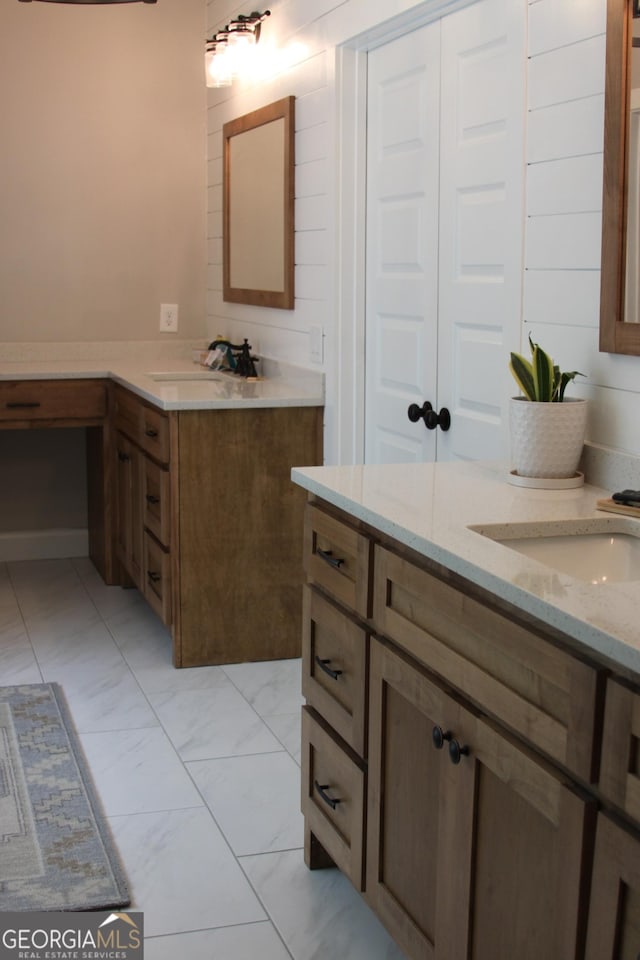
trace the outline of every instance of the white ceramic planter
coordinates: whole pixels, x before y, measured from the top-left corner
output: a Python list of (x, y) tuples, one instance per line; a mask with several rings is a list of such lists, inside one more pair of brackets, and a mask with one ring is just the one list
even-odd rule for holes
[(510, 400), (510, 418), (512, 467), (520, 477), (541, 478), (568, 478), (574, 476), (577, 470), (584, 443), (587, 418), (588, 400), (580, 398), (568, 398), (561, 403), (533, 402), (518, 396)]

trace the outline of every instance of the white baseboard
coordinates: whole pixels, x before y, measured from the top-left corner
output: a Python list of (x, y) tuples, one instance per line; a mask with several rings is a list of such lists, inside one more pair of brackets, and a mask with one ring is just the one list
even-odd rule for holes
[(0, 533), (0, 562), (78, 557), (88, 557), (88, 529), (52, 529), (37, 531), (19, 531), (8, 533)]

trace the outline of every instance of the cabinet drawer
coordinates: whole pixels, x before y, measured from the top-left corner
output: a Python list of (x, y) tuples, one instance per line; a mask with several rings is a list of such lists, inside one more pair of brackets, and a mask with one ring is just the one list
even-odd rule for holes
[(391, 639), (481, 708), (583, 779), (589, 782), (594, 778), (594, 728), (597, 718), (597, 671), (526, 628), (379, 545), (375, 554), (375, 601), (374, 618), (376, 630)]
[(630, 817), (640, 826), (640, 691), (627, 686), (615, 679), (609, 679), (607, 684), (600, 781), (602, 794)]
[(156, 409), (143, 405), (142, 413), (140, 443), (143, 449), (152, 456), (164, 463), (169, 462), (169, 423), (168, 418)]
[(170, 554), (161, 547), (149, 533), (145, 532), (144, 539), (144, 566), (143, 573), (144, 595), (151, 606), (165, 624), (170, 625), (172, 621), (171, 578)]
[(66, 420), (92, 420), (105, 418), (106, 412), (106, 393), (104, 381), (95, 380), (22, 380), (0, 382), (0, 419), (7, 421), (32, 421), (53, 419)]
[(161, 462), (168, 463), (170, 449), (168, 417), (160, 411), (148, 405), (134, 394), (118, 386), (114, 392), (114, 412), (116, 429), (126, 434), (146, 452)]
[(308, 703), (318, 711), (334, 729), (361, 757), (365, 755), (365, 714), (367, 671), (367, 650), (368, 638), (366, 632), (340, 609), (306, 585), (303, 589), (302, 691)]
[(302, 707), (302, 753), (301, 772), (302, 790), (301, 805), (308, 827), (339, 868), (347, 875), (358, 890), (363, 890), (364, 773), (332, 737), (328, 729), (308, 708)]
[(321, 586), (338, 600), (362, 616), (369, 616), (370, 592), (369, 588), (371, 544), (367, 537), (313, 505), (307, 504), (305, 516), (304, 539), (304, 566), (309, 579)]
[(138, 397), (121, 387), (116, 385), (113, 396), (114, 420), (116, 429), (126, 435), (137, 443), (140, 442), (141, 409), (142, 403)]
[(143, 518), (143, 524), (156, 538), (162, 545), (168, 548), (170, 544), (170, 527), (171, 523), (170, 500), (170, 476), (169, 471), (144, 457), (143, 492), (142, 500)]

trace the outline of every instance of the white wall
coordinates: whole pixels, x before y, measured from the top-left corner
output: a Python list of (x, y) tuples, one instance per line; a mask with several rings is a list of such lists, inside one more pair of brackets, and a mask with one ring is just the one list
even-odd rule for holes
[(185, 340), (204, 336), (206, 269), (206, 134), (202, 55), (205, 20), (205, 0), (162, 0), (156, 6), (139, 3), (108, 5), (76, 5), (6, 1), (0, 4), (0, 289), (0, 342), (159, 340), (160, 302), (180, 303), (180, 334)]
[[(327, 387), (325, 455), (328, 462), (336, 462), (344, 455), (337, 418), (339, 392), (338, 367), (339, 335), (336, 304), (338, 179), (341, 145), (337, 140), (336, 47), (373, 28), (391, 15), (449, 12), (456, 4), (432, 0), (421, 2), (373, 0), (284, 0), (274, 5), (260, 40), (284, 47), (293, 39), (307, 46), (303, 60), (268, 82), (209, 92), (208, 120), (209, 162), (209, 221), (208, 328), (210, 334), (247, 335), (258, 351), (309, 366), (309, 329), (314, 323), (324, 326)], [(589, 436), (592, 441), (640, 455), (640, 359), (598, 353), (598, 337), (605, 28), (606, 0), (530, 0), (527, 147), (526, 269), (524, 280), (522, 341), (525, 346), (529, 329), (564, 369), (579, 369), (588, 374), (588, 382), (574, 391), (593, 398)], [(274, 311), (222, 302), (222, 123), (287, 94), (296, 95), (296, 310)], [(209, 29), (218, 28), (243, 8), (231, 0), (209, 0)]]
[(592, 442), (640, 455), (640, 359), (598, 352), (599, 303), (606, 0), (532, 0), (529, 9), (529, 117), (527, 133), (527, 200), (526, 261), (523, 341), (529, 329), (553, 353), (564, 369), (578, 369), (588, 374), (588, 385), (574, 388), (576, 394), (592, 397), (588, 437)]

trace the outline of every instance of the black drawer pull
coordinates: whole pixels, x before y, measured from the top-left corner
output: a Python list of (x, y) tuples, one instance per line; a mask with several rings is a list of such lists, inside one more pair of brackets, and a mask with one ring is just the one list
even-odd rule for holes
[(151, 494), (147, 494), (146, 497), (146, 501), (150, 504), (154, 505), (160, 503), (160, 498), (157, 496)]
[(345, 561), (343, 558), (334, 557), (331, 550), (325, 550), (317, 549), (317, 554), (328, 564), (335, 569), (339, 569)]
[(22, 402), (16, 401), (11, 401), (6, 404), (7, 409), (33, 409), (41, 407), (41, 403), (37, 401), (26, 401)]
[(156, 429), (152, 428), (147, 428), (145, 431), (145, 435), (146, 437), (154, 439), (158, 437), (158, 432)]
[(129, 462), (130, 460), (130, 456), (122, 451), (118, 451), (118, 458), (120, 462)]
[(158, 583), (162, 579), (161, 574), (150, 570), (148, 570), (147, 573), (149, 580), (154, 583)]
[(432, 740), (435, 748), (439, 750), (442, 749), (445, 741), (451, 741), (452, 733), (448, 731), (444, 731), (440, 726), (437, 725), (432, 728)]
[(325, 791), (329, 788), (329, 784), (320, 785), (317, 780), (314, 780), (314, 787), (324, 802), (335, 810), (338, 804), (343, 801), (330, 797)]
[(344, 672), (341, 670), (334, 670), (327, 665), (332, 661), (329, 659), (322, 659), (316, 654), (315, 659), (316, 664), (320, 667), (320, 669), (333, 679), (337, 681), (338, 677)]
[(461, 746), (457, 740), (453, 739), (449, 745), (449, 754), (452, 764), (459, 764), (462, 756), (468, 756), (470, 751), (468, 746)]

